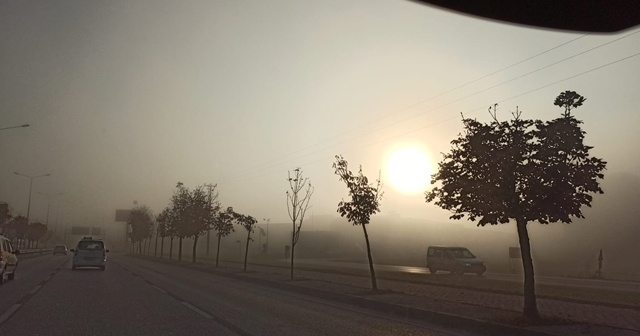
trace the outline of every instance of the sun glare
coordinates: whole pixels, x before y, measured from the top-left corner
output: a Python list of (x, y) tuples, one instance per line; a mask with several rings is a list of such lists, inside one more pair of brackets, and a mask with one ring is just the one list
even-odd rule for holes
[(415, 193), (424, 192), (427, 188), (430, 182), (431, 169), (429, 159), (424, 151), (415, 147), (404, 147), (392, 153), (387, 162), (387, 176), (393, 187), (398, 190), (405, 193)]

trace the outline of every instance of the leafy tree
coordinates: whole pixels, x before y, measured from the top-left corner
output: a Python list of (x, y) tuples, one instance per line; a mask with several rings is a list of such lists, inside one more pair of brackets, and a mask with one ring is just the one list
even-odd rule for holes
[(180, 181), (177, 185), (177, 189), (172, 198), (171, 206), (173, 217), (172, 224), (175, 228), (176, 234), (179, 238), (179, 249), (178, 260), (182, 261), (182, 244), (183, 238), (194, 238), (192, 253), (192, 262), (195, 263), (197, 257), (196, 250), (199, 237), (205, 233), (212, 227), (219, 209), (218, 194), (216, 190), (216, 185), (199, 186), (192, 190), (187, 189)]
[(219, 261), (219, 254), (221, 242), (222, 238), (227, 236), (235, 231), (233, 223), (237, 215), (234, 211), (232, 207), (227, 207), (226, 211), (220, 211), (217, 215), (213, 224), (213, 228), (216, 232), (217, 239), (217, 243), (216, 260), (215, 266), (218, 267)]
[(164, 238), (168, 236), (168, 229), (170, 218), (170, 208), (166, 207), (168, 208), (163, 209), (161, 213), (157, 215), (156, 220), (157, 230), (156, 235), (161, 238), (160, 258), (163, 258), (164, 248)]
[(294, 267), (294, 257), (295, 247), (299, 239), (300, 232), (306, 212), (310, 207), (310, 200), (314, 190), (308, 178), (304, 177), (301, 168), (295, 168), (293, 175), (289, 171), (287, 180), (289, 184), (289, 189), (286, 193), (287, 197), (287, 208), (289, 216), (292, 222), (291, 250), (290, 271), (290, 276), (293, 281), (294, 275), (293, 276)]
[(251, 234), (254, 230), (257, 223), (257, 220), (251, 216), (248, 215), (236, 214), (236, 222), (241, 226), (247, 231), (247, 237), (245, 249), (244, 266), (244, 272), (247, 268), (247, 262), (249, 246), (250, 241), (253, 241)]
[(29, 224), (27, 228), (26, 235), (26, 239), (31, 245), (30, 247), (38, 248), (38, 242), (43, 238), (44, 238), (47, 232), (47, 226), (40, 222), (35, 222)]
[(591, 206), (592, 193), (602, 193), (598, 180), (604, 178), (602, 173), (607, 163), (588, 154), (591, 148), (583, 143), (585, 133), (580, 127), (581, 122), (571, 115), (571, 109), (578, 107), (586, 100), (573, 91), (565, 91), (556, 98), (555, 105), (565, 108), (561, 117), (547, 122), (521, 119), (521, 112), (514, 112), (512, 121), (497, 121), (495, 106), (492, 113), (493, 121), (484, 124), (472, 119), (462, 118), (465, 132), (452, 141), (452, 149), (444, 157), (432, 179), (432, 184), (441, 184), (426, 193), (426, 200), (452, 212), (451, 219), (461, 219), (466, 216), (473, 221), (479, 219), (478, 226), (493, 225), (515, 221), (521, 250), (524, 273), (524, 316), (537, 319), (538, 315), (535, 293), (534, 272), (527, 226), (529, 222), (537, 221), (542, 224), (557, 222), (571, 223), (571, 217), (584, 218), (580, 208), (584, 205)]
[(382, 185), (379, 176), (375, 184), (369, 184), (367, 177), (363, 175), (361, 165), (357, 174), (352, 173), (348, 168), (348, 162), (341, 156), (336, 156), (336, 162), (332, 165), (335, 170), (335, 174), (339, 176), (339, 180), (345, 182), (349, 190), (349, 194), (351, 201), (347, 202), (343, 200), (338, 204), (338, 211), (342, 217), (346, 217), (348, 221), (355, 225), (359, 225), (362, 227), (366, 243), (370, 271), (371, 275), (372, 287), (374, 291), (378, 289), (369, 240), (366, 225), (369, 224), (371, 215), (379, 212), (380, 202), (383, 192), (381, 191)]
[(146, 239), (150, 238), (153, 232), (154, 224), (154, 218), (150, 209), (146, 206), (135, 206), (131, 211), (127, 222), (131, 229), (131, 235), (130, 237), (133, 244), (138, 244), (138, 253), (142, 255), (142, 244)]

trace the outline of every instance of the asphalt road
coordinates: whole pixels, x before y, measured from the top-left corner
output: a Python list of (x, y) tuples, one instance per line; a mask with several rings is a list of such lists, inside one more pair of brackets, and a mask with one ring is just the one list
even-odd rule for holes
[(55, 256), (48, 255), (20, 261), (16, 279), (0, 286), (0, 335), (7, 335), (474, 335), (467, 331), (457, 331), (420, 321), (385, 315), (372, 311), (215, 275), (120, 255), (110, 255), (106, 271), (92, 269), (72, 271), (70, 267), (71, 256)]

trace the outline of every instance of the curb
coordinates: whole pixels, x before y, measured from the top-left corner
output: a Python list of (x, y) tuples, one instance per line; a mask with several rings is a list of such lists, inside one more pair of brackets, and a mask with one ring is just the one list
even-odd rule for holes
[(298, 286), (282, 282), (243, 276), (236, 273), (230, 273), (209, 268), (195, 267), (191, 265), (185, 265), (167, 262), (154, 258), (126, 255), (135, 258), (167, 264), (242, 281), (279, 289), (351, 305), (393, 315), (420, 320), (458, 329), (471, 329), (484, 335), (544, 336), (557, 335), (528, 329), (451, 314), (443, 313), (409, 306), (390, 303), (367, 298), (306, 287)]

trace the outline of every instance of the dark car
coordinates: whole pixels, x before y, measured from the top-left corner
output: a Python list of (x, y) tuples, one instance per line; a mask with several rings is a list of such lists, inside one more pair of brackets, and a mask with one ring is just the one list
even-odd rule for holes
[(477, 275), (481, 275), (486, 271), (486, 267), (481, 259), (476, 258), (467, 248), (462, 247), (429, 246), (427, 254), (427, 267), (433, 275), (440, 270), (462, 275), (465, 273), (476, 273)]
[(60, 254), (66, 255), (68, 250), (67, 249), (66, 245), (56, 245), (53, 250), (53, 255)]

